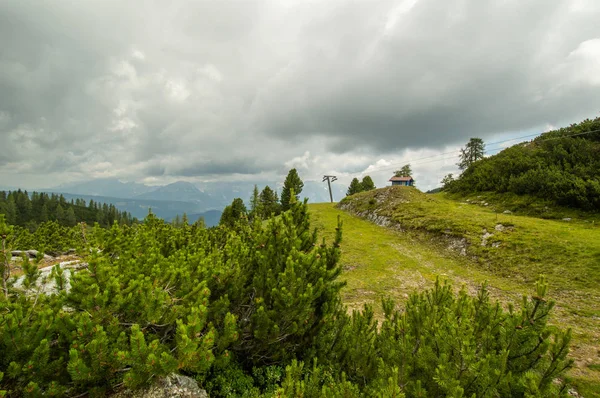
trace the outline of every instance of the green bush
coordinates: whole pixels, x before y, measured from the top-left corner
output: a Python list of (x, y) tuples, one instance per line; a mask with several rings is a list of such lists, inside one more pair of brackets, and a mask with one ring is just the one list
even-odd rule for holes
[[(437, 283), (433, 289), (412, 296), (403, 311), (390, 300), (384, 300), (385, 317), (379, 328), (371, 307), (348, 315), (340, 300), (340, 245), (342, 234), (340, 223), (333, 244), (318, 243), (316, 231), (310, 227), (306, 203), (292, 203), (291, 209), (267, 221), (239, 222), (232, 226), (206, 229), (188, 225), (176, 227), (150, 215), (140, 224), (129, 227), (114, 224), (111, 229), (92, 228), (79, 243), (87, 250), (87, 268), (73, 274), (68, 292), (64, 274), (57, 265), (52, 274), (58, 287), (52, 295), (39, 294), (33, 282), (39, 275), (36, 265), (25, 262), (26, 281), (20, 290), (8, 283), (8, 296), (0, 294), (0, 390), (11, 396), (66, 396), (88, 392), (92, 396), (104, 396), (118, 386), (141, 387), (160, 376), (176, 372), (192, 376), (214, 396), (372, 397), (470, 396), (524, 396), (535, 397), (564, 395), (564, 386), (558, 382), (571, 363), (567, 357), (570, 332), (553, 331), (546, 325), (554, 303), (545, 299), (546, 284), (540, 280), (534, 298), (524, 298), (520, 311), (511, 306), (507, 311), (490, 301), (485, 287), (473, 298), (463, 290), (454, 295), (450, 286)], [(1, 216), (0, 231), (13, 233)], [(59, 226), (48, 224), (47, 232), (50, 236)]]
[(566, 386), (555, 381), (573, 364), (567, 357), (571, 332), (552, 331), (546, 324), (554, 303), (545, 299), (547, 286), (542, 278), (537, 284), (535, 297), (523, 299), (522, 309), (516, 310), (511, 304), (506, 312), (498, 303), (491, 303), (485, 286), (472, 298), (463, 288), (456, 296), (449, 285), (442, 285), (438, 280), (433, 289), (411, 295), (404, 311), (399, 311), (392, 300), (383, 300), (385, 318), (378, 331), (371, 308), (367, 306), (362, 313), (354, 313), (342, 321), (344, 333), (331, 365), (336, 364), (349, 380), (361, 386), (366, 395), (377, 396), (392, 381), (395, 386), (399, 386), (407, 397), (435, 396), (482, 396), (541, 397), (566, 395)]
[(600, 130), (600, 117), (593, 120), (587, 120), (569, 127), (542, 134), (531, 142), (518, 144), (506, 149), (495, 155), (475, 162), (447, 187), (450, 192), (468, 193), (490, 191), (532, 195), (546, 200), (550, 200), (559, 205), (588, 210), (600, 210), (600, 134), (592, 131)]

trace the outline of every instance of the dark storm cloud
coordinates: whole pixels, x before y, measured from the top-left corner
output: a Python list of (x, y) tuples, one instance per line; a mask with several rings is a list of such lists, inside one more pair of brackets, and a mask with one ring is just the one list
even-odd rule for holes
[(83, 2), (11, 0), (0, 2), (0, 155), (0, 177), (44, 177), (45, 173), (67, 178), (120, 177), (135, 179), (280, 172), (289, 165), (299, 164), (317, 174), (331, 169), (357, 171), (373, 163), (373, 156), (398, 152), (407, 148), (442, 148), (476, 135), (482, 136), (561, 124), (596, 115), (599, 111), (600, 81), (596, 72), (600, 66), (600, 5), (594, 0), (477, 1), (447, 0), (322, 1), (317, 4), (299, 1), (203, 1), (149, 2), (101, 0)]
[(188, 177), (202, 175), (217, 175), (240, 174), (257, 174), (265, 170), (271, 169), (278, 166), (278, 164), (257, 161), (257, 159), (230, 159), (218, 160), (208, 160), (204, 162), (195, 162), (173, 169), (173, 174)]
[[(369, 24), (354, 24), (352, 18), (340, 22), (334, 48), (348, 56), (318, 57), (318, 49), (313, 49), (313, 57), (294, 66), (295, 70), (265, 94), (262, 124), (271, 135), (292, 137), (299, 134), (326, 135), (336, 138), (330, 150), (347, 151), (363, 144), (382, 151), (409, 147), (440, 146), (476, 135), (487, 136), (494, 133), (538, 127), (543, 123), (558, 123), (597, 113), (600, 88), (571, 79), (579, 65), (568, 56), (583, 42), (600, 36), (600, 31), (594, 21), (598, 11), (569, 14), (575, 3), (563, 1), (497, 2), (477, 2), (417, 0), (408, 14), (401, 15), (389, 29), (371, 29)], [(288, 89), (298, 75), (305, 77), (303, 90)], [(346, 33), (354, 34), (363, 28), (362, 39), (345, 41)], [(319, 26), (313, 34), (318, 37), (327, 26)]]

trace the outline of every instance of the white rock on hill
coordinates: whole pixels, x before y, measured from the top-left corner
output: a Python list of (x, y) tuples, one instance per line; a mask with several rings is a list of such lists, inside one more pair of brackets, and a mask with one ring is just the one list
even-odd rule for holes
[[(33, 289), (37, 292), (38, 290), (42, 293), (48, 295), (57, 292), (55, 278), (51, 276), (54, 266), (50, 266), (40, 269), (40, 274), (36, 281), (35, 285), (30, 287), (29, 289)], [(70, 280), (71, 274), (74, 270), (87, 267), (87, 263), (83, 263), (78, 260), (66, 261), (59, 264), (60, 268), (64, 270), (63, 275), (65, 279), (65, 288), (68, 292), (70, 288)], [(12, 286), (17, 289), (24, 289), (25, 276), (18, 276)]]
[(193, 398), (208, 398), (206, 391), (200, 388), (195, 380), (189, 377), (176, 374), (172, 374), (172, 375), (159, 379), (148, 388), (134, 391), (126, 390), (121, 391), (111, 396), (113, 398), (174, 398), (178, 397)]

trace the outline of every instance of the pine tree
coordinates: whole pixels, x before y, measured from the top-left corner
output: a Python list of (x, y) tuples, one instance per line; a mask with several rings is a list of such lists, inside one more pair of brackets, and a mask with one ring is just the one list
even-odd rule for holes
[(239, 325), (242, 335), (235, 349), (245, 363), (255, 366), (272, 364), (306, 355), (311, 344), (343, 310), (340, 303), (339, 292), (344, 284), (336, 281), (341, 272), (340, 258), (341, 226), (339, 219), (333, 246), (317, 245), (317, 231), (310, 228), (308, 207), (306, 203), (297, 203), (292, 197), (293, 202), (289, 211), (282, 213), (281, 217), (271, 218), (267, 224), (257, 222), (240, 239), (252, 247), (248, 259), (241, 270), (235, 273), (242, 278), (238, 294), (229, 297), (234, 308), (239, 308)]
[(232, 227), (239, 221), (247, 216), (247, 210), (245, 204), (241, 198), (235, 198), (230, 205), (225, 208), (221, 216), (219, 224), (228, 226)]
[(251, 218), (253, 218), (259, 214), (261, 213), (259, 207), (260, 203), (259, 192), (257, 185), (255, 183), (253, 190), (252, 195), (250, 199), (250, 212), (249, 214)]
[(347, 191), (347, 196), (349, 196), (357, 193), (362, 192), (363, 188), (361, 184), (357, 178), (353, 178), (349, 187)]
[(283, 188), (281, 194), (281, 205), (282, 211), (287, 211), (290, 207), (290, 202), (292, 191), (297, 201), (302, 190), (304, 185), (298, 174), (296, 169), (294, 168), (289, 171), (289, 172), (285, 180)]
[(480, 138), (471, 138), (464, 148), (461, 148), (459, 158), (460, 160), (458, 164), (457, 164), (461, 170), (467, 169), (470, 165), (484, 157), (485, 150), (485, 146), (484, 141)]
[(259, 196), (259, 206), (261, 210), (261, 214), (260, 214), (262, 218), (269, 218), (273, 214), (278, 215), (280, 211), (280, 205), (277, 193), (278, 192), (274, 191), (267, 185), (261, 192)]
[(363, 178), (361, 182), (362, 191), (368, 191), (376, 189), (376, 187), (371, 177), (367, 175), (368, 176), (363, 177)]
[(59, 203), (56, 208), (56, 212), (55, 217), (56, 221), (60, 224), (65, 224), (65, 212), (62, 205)]
[(410, 164), (406, 164), (399, 170), (395, 171), (395, 173), (394, 173), (396, 177), (411, 177), (412, 173), (412, 170)]
[(48, 209), (46, 204), (43, 204), (40, 211), (39, 219), (40, 223), (46, 222), (49, 220)]
[(180, 228), (182, 224), (181, 222), (181, 218), (178, 213), (172, 221), (172, 225), (178, 228), (179, 226)]
[(17, 209), (14, 201), (12, 196), (9, 195), (9, 196), (6, 203), (5, 210), (6, 218), (6, 222), (11, 225), (15, 225), (17, 222)]
[(65, 213), (65, 225), (70, 227), (75, 226), (77, 222), (75, 214), (74, 209), (71, 205)]

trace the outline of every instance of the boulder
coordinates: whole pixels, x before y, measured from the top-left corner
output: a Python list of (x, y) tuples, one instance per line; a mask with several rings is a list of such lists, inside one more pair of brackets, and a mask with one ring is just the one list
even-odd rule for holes
[(193, 398), (208, 398), (207, 392), (199, 387), (196, 381), (189, 377), (176, 374), (157, 379), (150, 387), (145, 389), (130, 391), (132, 390), (123, 390), (111, 396), (114, 398), (174, 398), (178, 397)]
[[(11, 256), (14, 257), (18, 257), (22, 258), (23, 255), (28, 255), (26, 256), (30, 259), (36, 259), (39, 254), (40, 253), (36, 250), (28, 250), (24, 251), (18, 250), (13, 250), (15, 251), (11, 251)], [(54, 257), (44, 254), (43, 259), (44, 257), (44, 260), (50, 261), (54, 259)]]
[(511, 214), (513, 213), (509, 210), (505, 210), (504, 212), (503, 210), (503, 214)]
[(37, 250), (27, 250), (26, 252), (29, 257), (29, 258), (33, 259), (37, 258), (37, 257), (39, 253)]

